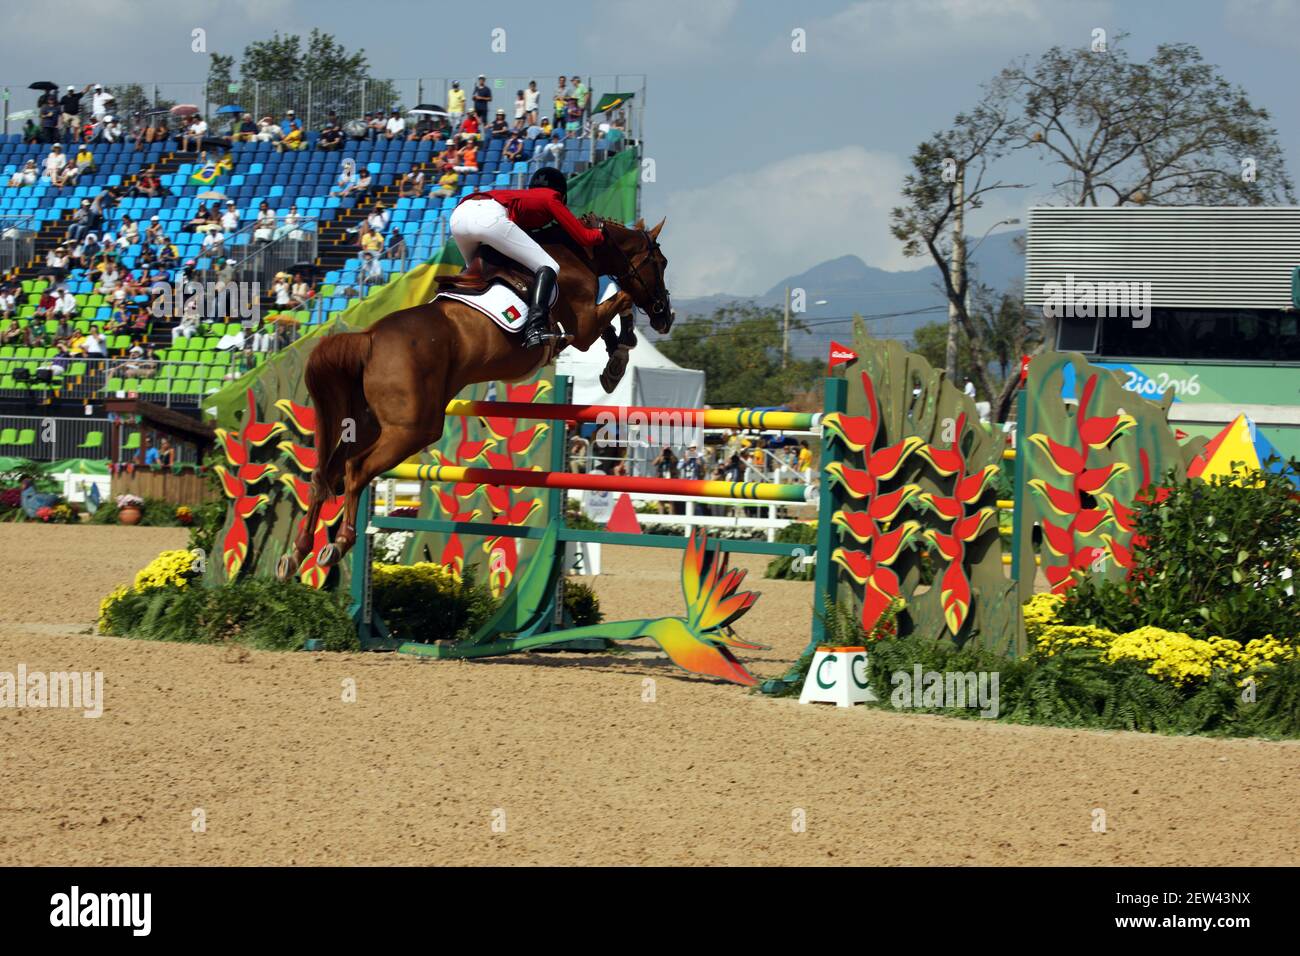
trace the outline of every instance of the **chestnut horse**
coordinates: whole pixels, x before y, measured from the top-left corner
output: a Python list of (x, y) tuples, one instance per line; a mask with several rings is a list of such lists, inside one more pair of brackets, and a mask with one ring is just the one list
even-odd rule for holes
[[(527, 377), (555, 356), (555, 345), (523, 350), (517, 334), (507, 333), (479, 311), (457, 300), (439, 299), (386, 316), (364, 331), (324, 336), (308, 358), (304, 377), (316, 414), (315, 444), (318, 454), (309, 508), (292, 553), (281, 557), (276, 572), (282, 581), (293, 575), (311, 549), (313, 534), (323, 503), (342, 485), (346, 508), (333, 542), (322, 547), (316, 558), (323, 568), (339, 562), (355, 541), (359, 496), (372, 480), (442, 438), (447, 404), (467, 385), (492, 381), (516, 381)], [(621, 345), (624, 359), (632, 327), (627, 315), (634, 304), (646, 312), (655, 331), (667, 333), (674, 319), (664, 278), (667, 261), (656, 241), (664, 222), (647, 231), (641, 222), (633, 229), (605, 220), (606, 241), (592, 248), (579, 247), (555, 224), (532, 235), (559, 264), (558, 295), (551, 313), (566, 335), (559, 348), (571, 344), (584, 352), (603, 337), (615, 363), (615, 347)], [(621, 291), (597, 305), (599, 276), (613, 276)], [(623, 335), (615, 335), (609, 325), (616, 316), (623, 316)]]

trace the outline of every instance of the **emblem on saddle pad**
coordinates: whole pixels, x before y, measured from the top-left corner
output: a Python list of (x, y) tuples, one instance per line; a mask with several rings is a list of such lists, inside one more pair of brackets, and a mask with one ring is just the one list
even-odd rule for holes
[[(440, 289), (435, 296), (435, 300), (443, 298), (454, 299), (472, 307), (481, 312), (503, 329), (509, 332), (517, 332), (522, 328), (528, 307), (523, 298), (510, 286), (501, 281), (493, 281), (483, 291), (456, 290)], [(557, 296), (553, 295), (552, 306)]]

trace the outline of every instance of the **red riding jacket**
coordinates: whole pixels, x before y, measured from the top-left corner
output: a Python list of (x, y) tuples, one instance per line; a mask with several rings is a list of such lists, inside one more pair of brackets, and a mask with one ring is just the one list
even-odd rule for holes
[(604, 239), (602, 231), (584, 226), (567, 207), (554, 190), (542, 188), (519, 190), (495, 190), (470, 194), (462, 202), (483, 199), (493, 199), (505, 208), (510, 219), (522, 228), (528, 230), (544, 227), (553, 220), (558, 223), (573, 240), (583, 246), (589, 247), (599, 245)]

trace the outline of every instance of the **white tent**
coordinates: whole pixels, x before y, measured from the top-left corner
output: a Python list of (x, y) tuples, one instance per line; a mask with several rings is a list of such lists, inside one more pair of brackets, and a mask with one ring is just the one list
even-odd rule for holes
[[(667, 358), (643, 335), (638, 335), (637, 344), (630, 353), (628, 366), (622, 380), (612, 393), (605, 393), (598, 379), (606, 364), (608, 356), (604, 344), (598, 341), (586, 354), (570, 347), (556, 359), (556, 375), (571, 376), (573, 385), (570, 401), (576, 404), (686, 408), (703, 408), (705, 377), (704, 371), (684, 369)], [(642, 447), (632, 456), (641, 466), (640, 474), (657, 452)], [(682, 444), (701, 441), (701, 435), (681, 435)], [(679, 456), (685, 448), (676, 448)]]
[(556, 374), (570, 376), (573, 380), (572, 402), (578, 404), (699, 408), (703, 406), (705, 372), (682, 368), (667, 358), (643, 335), (638, 335), (637, 345), (630, 351), (628, 367), (622, 380), (612, 393), (606, 393), (600, 385), (599, 376), (605, 367), (608, 357), (604, 344), (598, 341), (586, 354), (569, 347), (556, 359)]

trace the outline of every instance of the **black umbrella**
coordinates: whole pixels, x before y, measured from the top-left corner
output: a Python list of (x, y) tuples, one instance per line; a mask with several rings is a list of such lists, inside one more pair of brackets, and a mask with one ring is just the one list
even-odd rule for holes
[(58, 89), (58, 85), (54, 83), (46, 81), (37, 81), (29, 85), (28, 89), (33, 90), (50, 91)]
[(411, 112), (446, 113), (445, 107), (436, 104), (424, 103), (412, 108), (409, 112)]
[(306, 262), (302, 262), (293, 265), (284, 271), (291, 273), (313, 273), (317, 271), (321, 268), (314, 263)]

